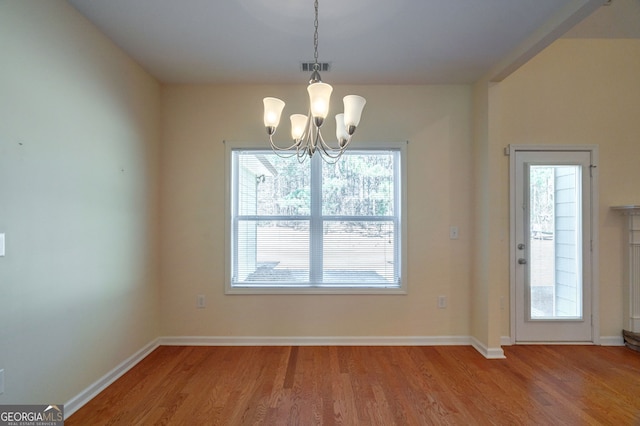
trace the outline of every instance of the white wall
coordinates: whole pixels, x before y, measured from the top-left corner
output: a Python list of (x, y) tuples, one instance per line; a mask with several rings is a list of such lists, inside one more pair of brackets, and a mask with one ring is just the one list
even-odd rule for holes
[(157, 235), (157, 182), (159, 85), (103, 36), (63, 0), (31, 1), (0, 1), (0, 232), (6, 234), (6, 257), (0, 257), (0, 368), (5, 370), (5, 392), (0, 397), (0, 403), (64, 403), (158, 336), (156, 267)]
[[(340, 99), (347, 93), (359, 93), (368, 99), (356, 137), (358, 141), (408, 141), (408, 295), (383, 296), (289, 295), (284, 296), (224, 295), (225, 163), (223, 140), (260, 141), (268, 148), (268, 140), (262, 122), (262, 97), (277, 96), (289, 101), (284, 114), (307, 110), (304, 78), (299, 84), (288, 86), (165, 86), (163, 90), (162, 135), (162, 233), (161, 290), (162, 334), (169, 336), (294, 336), (469, 336), (469, 284), (471, 160), (470, 153), (471, 88), (467, 86), (362, 86), (334, 88), (332, 111), (342, 110)], [(449, 240), (449, 225), (459, 225), (460, 240)], [(207, 299), (207, 309), (196, 309), (196, 294), (204, 294)], [(437, 295), (448, 295), (448, 309), (437, 309)], [(278, 141), (288, 139), (288, 122), (276, 134)]]

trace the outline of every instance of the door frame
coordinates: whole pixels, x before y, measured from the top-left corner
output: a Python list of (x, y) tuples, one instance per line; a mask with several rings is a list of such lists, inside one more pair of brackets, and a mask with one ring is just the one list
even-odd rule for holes
[[(591, 218), (590, 228), (591, 236), (591, 257), (590, 261), (591, 273), (591, 302), (592, 342), (600, 345), (599, 312), (599, 268), (598, 264), (599, 256), (599, 209), (598, 168), (599, 160), (598, 145), (545, 145), (511, 144), (505, 148), (505, 155), (510, 156), (509, 163), (509, 216), (510, 220), (509, 231), (509, 269), (510, 291), (510, 344), (516, 344), (516, 335), (515, 331), (516, 323), (516, 264), (518, 255), (516, 247), (516, 188), (515, 184), (516, 170), (515, 153), (519, 151), (528, 152), (574, 152), (581, 151), (590, 153), (591, 159), (591, 205), (589, 206)], [(552, 343), (560, 344), (564, 342), (543, 342), (547, 344)]]

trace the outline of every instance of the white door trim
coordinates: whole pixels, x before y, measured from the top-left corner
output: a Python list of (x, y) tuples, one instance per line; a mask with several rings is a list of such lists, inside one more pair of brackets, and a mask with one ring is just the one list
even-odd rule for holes
[(592, 165), (591, 170), (592, 175), (591, 186), (591, 204), (590, 208), (591, 218), (590, 228), (592, 244), (591, 259), (591, 273), (592, 281), (591, 290), (592, 336), (594, 344), (600, 344), (599, 317), (599, 268), (598, 264), (599, 256), (599, 201), (598, 170), (599, 160), (598, 145), (548, 145), (510, 144), (505, 150), (505, 154), (509, 156), (509, 215), (510, 219), (509, 256), (510, 298), (510, 336), (511, 344), (515, 344), (516, 304), (515, 296), (516, 274), (516, 221), (515, 217), (516, 209), (515, 201), (516, 197), (515, 178), (515, 152), (520, 151), (532, 152), (541, 151), (563, 151), (567, 152), (580, 151), (590, 151)]

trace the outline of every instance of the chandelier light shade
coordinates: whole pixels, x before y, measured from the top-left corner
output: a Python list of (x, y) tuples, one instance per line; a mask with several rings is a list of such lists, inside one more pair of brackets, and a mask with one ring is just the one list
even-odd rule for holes
[(303, 135), (304, 135), (307, 123), (308, 117), (302, 114), (294, 114), (290, 116), (291, 126), (291, 134), (292, 140), (298, 140), (302, 139)]
[(272, 97), (263, 98), (264, 110), (264, 123), (270, 142), (272, 150), (281, 157), (296, 156), (301, 163), (318, 151), (325, 161), (332, 163), (338, 160), (346, 150), (356, 129), (359, 124), (366, 101), (363, 97), (356, 95), (348, 95), (343, 98), (344, 112), (335, 116), (337, 145), (334, 147), (325, 142), (321, 132), (321, 128), (329, 113), (330, 98), (333, 90), (332, 86), (322, 82), (319, 72), (320, 68), (318, 61), (318, 0), (315, 0), (314, 5), (315, 12), (314, 31), (314, 61), (313, 69), (307, 90), (309, 97), (309, 111), (307, 115), (299, 114), (290, 115), (292, 144), (286, 147), (280, 147), (274, 142), (273, 137), (280, 122), (281, 115), (285, 106), (285, 101)]
[(271, 97), (263, 98), (264, 108), (264, 124), (266, 128), (269, 135), (272, 135), (275, 131), (279, 123), (282, 111), (283, 111), (285, 104), (282, 100), (275, 98)]

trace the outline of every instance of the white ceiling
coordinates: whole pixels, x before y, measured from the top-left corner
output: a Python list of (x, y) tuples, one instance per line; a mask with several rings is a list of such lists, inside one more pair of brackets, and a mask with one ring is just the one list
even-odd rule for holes
[[(598, 7), (595, 13), (568, 33), (574, 37), (640, 36), (640, 0), (614, 0), (611, 6), (599, 7), (601, 1), (584, 0), (319, 0), (319, 61), (331, 63), (331, 71), (322, 75), (330, 83), (395, 84), (425, 84), (470, 83), (483, 76), (533, 37), (538, 37), (546, 43), (558, 36), (584, 14)], [(299, 70), (302, 62), (313, 61), (313, 0), (67, 0), (158, 80), (167, 83), (298, 83), (309, 78)], [(618, 28), (622, 19), (626, 29)]]

